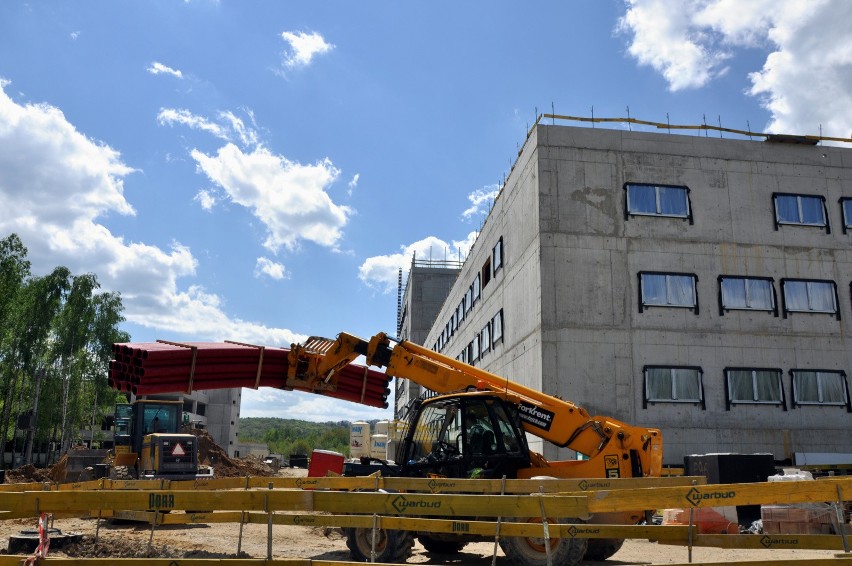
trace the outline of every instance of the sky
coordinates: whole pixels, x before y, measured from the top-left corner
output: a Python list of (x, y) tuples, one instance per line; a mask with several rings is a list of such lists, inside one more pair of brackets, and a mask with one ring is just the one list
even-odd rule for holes
[[(852, 138), (852, 2), (841, 0), (649, 0), (364, 2), (247, 0), (9, 1), (0, 2), (0, 238), (16, 232), (27, 246), (36, 276), (64, 264), (76, 274), (96, 273), (103, 290), (121, 292), (131, 340), (237, 341), (283, 347), (312, 336), (395, 334), (398, 270), (410, 266), (411, 258), (464, 259), (537, 114), (635, 118), (677, 124), (709, 124), (754, 131)], [(264, 388), (243, 391), (241, 417), (263, 416), (328, 421), (388, 418), (392, 413), (313, 395)]]

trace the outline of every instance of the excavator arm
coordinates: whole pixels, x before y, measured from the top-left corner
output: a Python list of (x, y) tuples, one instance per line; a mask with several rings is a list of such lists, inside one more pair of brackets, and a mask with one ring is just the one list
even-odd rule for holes
[[(593, 416), (576, 404), (522, 385), (407, 341), (392, 342), (385, 333), (380, 333), (367, 340), (342, 332), (334, 341), (324, 340), (322, 348), (306, 348), (294, 343), (290, 351), (289, 379), (326, 386), (333, 384), (337, 373), (361, 356), (365, 357), (368, 365), (384, 368), (386, 375), (410, 380), (440, 394), (469, 390), (492, 391), (516, 406), (525, 431), (559, 446), (574, 450), (592, 459), (606, 451), (628, 456), (631, 460), (631, 476), (659, 476), (662, 468), (662, 438), (659, 430), (629, 425), (611, 417)], [(310, 339), (306, 344), (317, 343), (318, 339)]]

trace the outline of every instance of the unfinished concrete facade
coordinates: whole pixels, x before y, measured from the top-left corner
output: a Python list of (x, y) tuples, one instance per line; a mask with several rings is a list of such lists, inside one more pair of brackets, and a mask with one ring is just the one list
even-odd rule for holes
[[(424, 345), (427, 336), (436, 319), (437, 315), (457, 278), (461, 267), (461, 262), (446, 260), (435, 261), (412, 259), (404, 290), (400, 290), (401, 294), (398, 312), (398, 338)], [(395, 386), (395, 418), (400, 419), (404, 418), (404, 408), (424, 392), (420, 386), (407, 380), (394, 380)]]
[[(852, 200), (852, 149), (548, 125), (535, 126), (423, 344), (431, 348), (583, 406), (592, 414), (609, 415), (629, 423), (661, 428), (665, 443), (665, 463), (680, 465), (687, 454), (716, 452), (771, 453), (780, 461), (799, 453), (852, 453), (852, 420), (847, 373), (852, 367), (852, 298)], [(566, 458), (570, 454), (531, 440), (549, 458)]]

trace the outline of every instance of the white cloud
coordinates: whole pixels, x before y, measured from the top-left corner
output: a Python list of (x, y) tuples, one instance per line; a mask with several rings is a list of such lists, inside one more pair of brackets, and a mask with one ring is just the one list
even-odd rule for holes
[(321, 35), (315, 32), (309, 33), (284, 31), (281, 35), (284, 40), (289, 44), (290, 48), (288, 52), (284, 54), (284, 63), (285, 67), (290, 68), (300, 67), (309, 65), (315, 56), (329, 51), (334, 48), (334, 45), (327, 43)]
[(492, 185), (474, 191), (467, 196), (472, 205), (461, 214), (466, 220), (475, 215), (486, 214), (489, 212), (489, 206), (495, 199), (499, 192), (499, 187), (496, 185)]
[(392, 254), (367, 258), (359, 268), (359, 278), (367, 285), (378, 289), (385, 293), (393, 292), (397, 286), (399, 269), (402, 269), (404, 274), (410, 270), (412, 259), (421, 260), (457, 262), (464, 259), (471, 248), (476, 238), (476, 232), (471, 232), (465, 240), (459, 241), (454, 241), (450, 244), (434, 236), (430, 236), (414, 243), (400, 247), (400, 252)]
[[(242, 120), (229, 111), (220, 112), (219, 117), (228, 123), (232, 131), (236, 133), (240, 140), (243, 146), (254, 146), (258, 144), (258, 136), (256, 131), (256, 127), (248, 128)], [(254, 127), (254, 118), (253, 112), (247, 111), (248, 115), (252, 122)]]
[(731, 55), (721, 48), (715, 36), (707, 32), (701, 33), (692, 18), (703, 2), (699, 0), (627, 0), (628, 9), (619, 22), (618, 30), (634, 33), (627, 51), (643, 65), (649, 65), (664, 76), (672, 91), (700, 87), (725, 70), (722, 63)]
[(231, 339), (257, 343), (281, 345), (303, 340), (302, 336), (285, 329), (273, 328), (229, 317), (223, 312), (220, 298), (197, 286), (181, 288), (177, 281), (194, 275), (197, 263), (189, 249), (176, 242), (167, 250), (139, 242), (126, 242), (97, 221), (103, 215), (132, 215), (136, 212), (123, 195), (124, 181), (135, 170), (122, 162), (120, 154), (105, 144), (91, 140), (76, 130), (59, 109), (46, 104), (17, 104), (5, 92), (6, 81), (0, 80), (0, 211), (0, 238), (16, 232), (27, 247), (35, 274), (45, 273), (57, 265), (65, 265), (75, 274), (96, 272), (103, 289), (121, 292), (127, 320), (142, 326), (214, 340)]
[(257, 259), (254, 273), (254, 277), (258, 278), (264, 275), (276, 280), (281, 280), (285, 278), (286, 274), (284, 265), (273, 261), (265, 257), (261, 257)]
[(348, 185), (347, 195), (351, 197), (353, 193), (359, 182), (360, 174), (355, 174), (349, 182)]
[(204, 117), (196, 115), (185, 109), (180, 109), (162, 108), (157, 116), (157, 120), (160, 125), (167, 125), (172, 126), (176, 124), (184, 125), (188, 127), (206, 132), (226, 141), (230, 141), (230, 137), (227, 130), (224, 126), (215, 123)]
[(74, 31), (69, 34), (71, 39), (74, 40), (78, 39), (81, 33), (79, 30), (75, 30), (77, 31)]
[(852, 20), (852, 3), (845, 0), (690, 0), (628, 0), (626, 13), (618, 28), (633, 35), (628, 50), (640, 63), (650, 65), (665, 77), (671, 90), (703, 86), (726, 69), (721, 64), (733, 55), (735, 47), (759, 47), (769, 52), (762, 67), (747, 75), (751, 84), (747, 94), (759, 97), (771, 116), (767, 131), (798, 134), (817, 134), (821, 124), (823, 135), (834, 137), (852, 137), (852, 35), (848, 30), (848, 22)]
[(217, 199), (215, 195), (211, 191), (202, 189), (195, 196), (193, 200), (198, 201), (203, 210), (210, 212), (214, 208), (217, 203)]
[(342, 229), (347, 222), (351, 211), (348, 207), (334, 204), (325, 189), (339, 177), (339, 171), (327, 158), (309, 166), (292, 162), (260, 146), (248, 153), (229, 143), (218, 150), (217, 155), (208, 155), (198, 150), (190, 152), (200, 169), (211, 181), (224, 190), (232, 201), (249, 209), (268, 228), (264, 247), (276, 253), (281, 247), (294, 250), (302, 239), (324, 246), (334, 248), (342, 236)]
[(154, 62), (146, 69), (149, 73), (154, 75), (163, 74), (167, 74), (175, 77), (179, 79), (183, 79), (183, 73), (179, 70), (174, 69), (159, 62)]

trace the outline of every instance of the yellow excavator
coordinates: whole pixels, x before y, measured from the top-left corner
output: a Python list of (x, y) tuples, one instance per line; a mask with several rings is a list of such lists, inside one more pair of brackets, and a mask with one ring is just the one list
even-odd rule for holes
[[(365, 356), (367, 365), (382, 368), (387, 375), (410, 380), (439, 394), (416, 402), (408, 416), (406, 432), (398, 447), (395, 464), (381, 465), (381, 474), (411, 477), (490, 477), (529, 478), (539, 476), (562, 478), (621, 478), (660, 477), (662, 471), (663, 443), (659, 429), (633, 426), (607, 416), (593, 416), (576, 404), (516, 383), (407, 341), (392, 342), (384, 332), (366, 340), (342, 332), (335, 340), (312, 337), (304, 345), (294, 344), (289, 352), (287, 385), (317, 391), (333, 386), (338, 373), (360, 356)], [(548, 563), (573, 565), (583, 560), (605, 560), (620, 548), (624, 540), (572, 538), (552, 539), (549, 553), (541, 540), (504, 536), (500, 544), (508, 558), (515, 564), (536, 565)], [(430, 551), (455, 552), (474, 539), (467, 535), (450, 535), (383, 530), (375, 547), (378, 562), (403, 562), (410, 553), (414, 535)], [(528, 448), (526, 433), (577, 452), (583, 459), (551, 462)], [(347, 543), (354, 561), (369, 561), (372, 548), (372, 529), (347, 529)], [(645, 509), (630, 513), (596, 515), (590, 519), (594, 523), (633, 524), (645, 519)], [(347, 468), (346, 472), (355, 475), (375, 471), (377, 466), (364, 464)], [(561, 519), (567, 522), (582, 522), (579, 518)]]
[(195, 479), (199, 472), (197, 438), (191, 434), (179, 433), (183, 406), (181, 401), (155, 400), (138, 400), (131, 403), (116, 404), (115, 411), (114, 457), (110, 474), (122, 478), (155, 479)]

